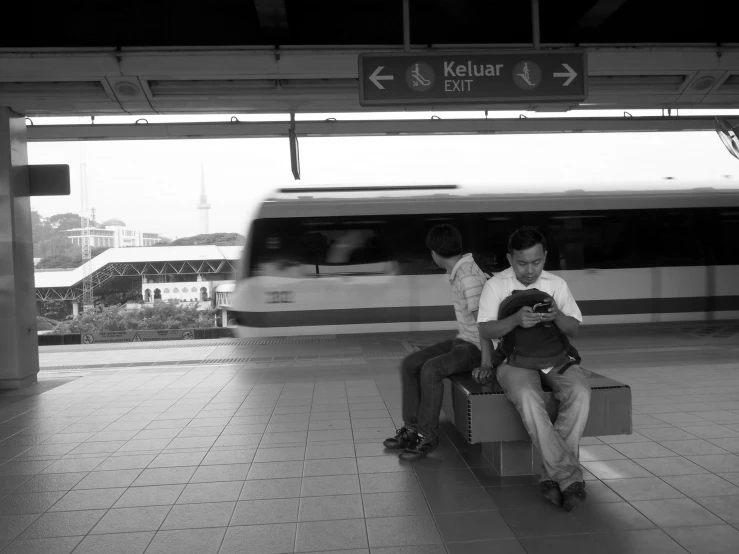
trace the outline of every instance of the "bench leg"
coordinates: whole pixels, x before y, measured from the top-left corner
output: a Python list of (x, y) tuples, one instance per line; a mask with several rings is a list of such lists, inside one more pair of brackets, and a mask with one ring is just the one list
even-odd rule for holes
[(482, 443), (482, 451), (486, 458), (490, 460), (496, 470), (502, 476), (532, 475), (540, 473), (541, 467), (541, 457), (539, 452), (530, 441), (511, 441), (507, 442)]

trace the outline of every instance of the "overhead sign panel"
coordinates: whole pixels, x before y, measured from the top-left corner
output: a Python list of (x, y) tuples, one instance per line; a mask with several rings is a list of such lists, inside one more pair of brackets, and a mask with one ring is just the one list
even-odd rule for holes
[(360, 104), (364, 106), (393, 105), (512, 103), (522, 101), (551, 102), (583, 101), (587, 96), (587, 71), (585, 50), (549, 51), (528, 50), (524, 51), (454, 52), (380, 54), (368, 53), (359, 55)]

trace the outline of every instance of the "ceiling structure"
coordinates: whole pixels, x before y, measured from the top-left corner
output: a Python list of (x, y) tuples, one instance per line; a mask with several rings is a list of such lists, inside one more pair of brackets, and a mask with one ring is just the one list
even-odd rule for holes
[(548, 103), (471, 104), (463, 106), (386, 107), (382, 110), (524, 110), (547, 111), (658, 108), (734, 108), (739, 106), (739, 3), (708, 0), (683, 8), (672, 2), (635, 0), (544, 0), (504, 2), (485, 0), (409, 0), (406, 20), (402, 0), (216, 0), (195, 4), (156, 0), (109, 3), (92, 0), (70, 2), (13, 3), (3, 8), (4, 20), (17, 22), (6, 26), (0, 36), (0, 103), (28, 116), (173, 114), (324, 113), (374, 111), (359, 105), (358, 54), (365, 52), (416, 52), (554, 49), (583, 48), (587, 53), (588, 97), (581, 103)]

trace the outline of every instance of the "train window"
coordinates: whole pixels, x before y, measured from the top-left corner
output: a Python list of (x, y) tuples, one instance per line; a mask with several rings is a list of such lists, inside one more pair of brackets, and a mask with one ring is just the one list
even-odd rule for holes
[(301, 219), (284, 220), (262, 220), (255, 222), (251, 256), (252, 275), (258, 276), (262, 275), (300, 278), (325, 275), (394, 272), (391, 253), (384, 235), (386, 222), (382, 220), (363, 221), (340, 218)]
[(735, 210), (716, 210), (714, 221), (716, 226), (715, 232), (711, 238), (706, 239), (712, 243), (708, 245), (714, 249), (717, 264), (724, 265), (739, 265), (739, 230), (739, 211)]
[(583, 268), (594, 269), (607, 269), (639, 267), (645, 264), (640, 249), (643, 238), (639, 236), (640, 216), (628, 211), (608, 211), (596, 213), (591, 212), (583, 213), (581, 220)]
[(665, 266), (687, 266), (702, 265), (708, 263), (709, 256), (703, 237), (703, 230), (701, 210), (667, 210), (656, 212), (650, 212), (648, 217), (644, 217), (641, 223), (643, 236), (649, 252), (650, 265)]

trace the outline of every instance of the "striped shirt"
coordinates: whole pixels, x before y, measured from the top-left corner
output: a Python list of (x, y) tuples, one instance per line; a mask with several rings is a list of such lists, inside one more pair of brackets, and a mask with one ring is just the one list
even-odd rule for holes
[(481, 293), (488, 278), (477, 265), (474, 260), (472, 254), (466, 254), (455, 264), (450, 273), (450, 279), (455, 313), (459, 331), (457, 337), (480, 347), (479, 333), (476, 319), (472, 314), (478, 310)]

